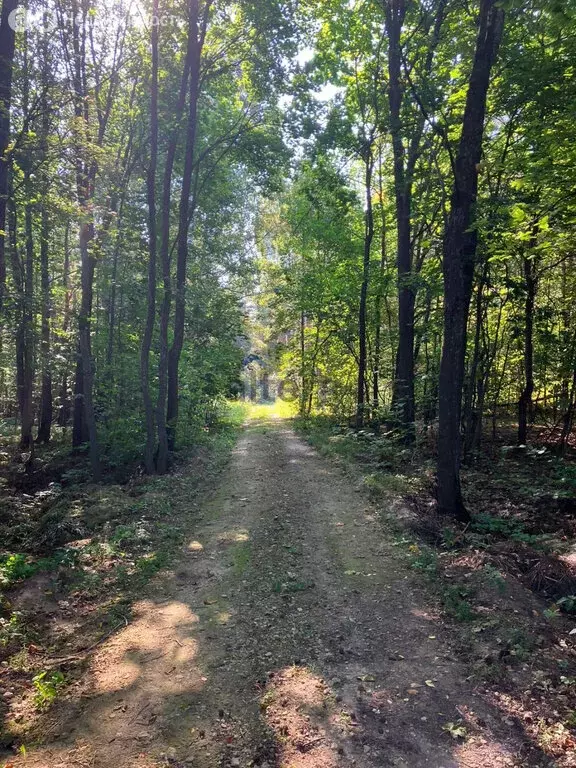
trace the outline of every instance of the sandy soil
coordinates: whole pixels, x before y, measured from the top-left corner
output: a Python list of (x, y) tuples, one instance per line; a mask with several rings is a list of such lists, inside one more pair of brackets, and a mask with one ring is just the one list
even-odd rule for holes
[[(207, 499), (197, 528), (191, 532), (177, 569), (159, 578), (136, 607), (133, 621), (94, 652), (85, 680), (73, 696), (59, 704), (45, 742), (10, 764), (41, 768), (156, 768), (160, 766), (315, 768), (391, 766), (447, 768), (552, 765), (530, 740), (520, 722), (473, 685), (452, 649), (452, 636), (414, 574), (407, 571), (377, 510), (336, 468), (317, 456), (281, 421), (251, 423), (244, 431), (218, 489)], [(186, 494), (186, 477), (175, 483), (174, 493)]]

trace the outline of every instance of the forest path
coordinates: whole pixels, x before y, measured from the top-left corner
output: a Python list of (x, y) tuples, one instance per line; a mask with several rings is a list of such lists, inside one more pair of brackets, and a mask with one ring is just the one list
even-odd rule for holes
[[(528, 765), (517, 752), (523, 740), (520, 730), (476, 692), (450, 648), (450, 631), (430, 606), (416, 576), (408, 571), (375, 508), (336, 469), (295, 436), (285, 421), (272, 419), (249, 422), (216, 491), (206, 503), (177, 568), (155, 583), (152, 595), (135, 606), (134, 621), (94, 654), (79, 709), (51, 735), (52, 743), (30, 752), (23, 764), (37, 767), (150, 768), (159, 766), (317, 768), (390, 766), (431, 767)], [(464, 722), (468, 739), (454, 739), (443, 727)], [(185, 494), (185, 477), (174, 491)]]

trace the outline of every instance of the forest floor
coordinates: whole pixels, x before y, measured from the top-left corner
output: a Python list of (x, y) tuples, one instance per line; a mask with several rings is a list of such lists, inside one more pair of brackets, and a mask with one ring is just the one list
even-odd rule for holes
[[(314, 768), (398, 766), (431, 768), (576, 765), (574, 742), (564, 713), (569, 689), (574, 689), (570, 627), (562, 618), (545, 619), (542, 600), (517, 582), (487, 571), (491, 616), (466, 601), (472, 594), (463, 574), (440, 596), (430, 577), (436, 565), (426, 549), (408, 536), (402, 522), (414, 516), (394, 492), (371, 499), (365, 482), (318, 454), (270, 409), (261, 408), (244, 428), (217, 486), (197, 502), (197, 462), (178, 471), (148, 496), (148, 507), (171, 501), (170, 519), (183, 530), (177, 557), (152, 573), (133, 606), (115, 610), (116, 621), (92, 648), (84, 646), (82, 665), (74, 672), (74, 647), (65, 658), (44, 660), (47, 705), (29, 719), (32, 692), (20, 691), (12, 664), (6, 663), (1, 684), (15, 680), (4, 717), (14, 735), (13, 749), (26, 745), (17, 756), (5, 758), (5, 764), (38, 768), (156, 768), (160, 766)], [(72, 598), (56, 605), (60, 625), (77, 622)], [(531, 648), (514, 629), (538, 639)], [(458, 564), (471, 575), (474, 563)], [(62, 680), (52, 677), (54, 669), (64, 670)], [(27, 647), (28, 665), (36, 651)], [(555, 621), (553, 638), (546, 627)], [(43, 690), (36, 684), (36, 704)]]

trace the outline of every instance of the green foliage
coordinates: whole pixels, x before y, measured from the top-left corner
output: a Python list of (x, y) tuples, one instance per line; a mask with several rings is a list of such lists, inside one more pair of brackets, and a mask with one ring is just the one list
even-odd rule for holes
[(0, 557), (0, 587), (7, 588), (11, 586), (18, 581), (29, 578), (41, 571), (53, 571), (61, 566), (72, 567), (76, 564), (78, 558), (78, 554), (75, 550), (69, 549), (55, 551), (51, 556), (39, 559), (35, 561), (31, 560), (29, 556), (17, 553)]
[(500, 571), (490, 564), (486, 564), (483, 568), (483, 575), (492, 586), (496, 587), (498, 591), (502, 594), (506, 591), (506, 582)]
[(576, 595), (568, 595), (556, 601), (556, 605), (560, 608), (560, 610), (566, 613), (572, 614), (576, 614)]
[(18, 642), (24, 640), (26, 636), (26, 629), (24, 625), (21, 612), (13, 611), (8, 618), (0, 617), (0, 647), (5, 647), (11, 645), (14, 641)]
[(45, 710), (51, 706), (57, 698), (62, 688), (66, 682), (64, 675), (59, 671), (43, 671), (33, 677), (32, 682), (36, 692), (34, 696), (34, 703), (38, 709)]
[(533, 546), (541, 548), (545, 546), (545, 539), (540, 535), (529, 534), (525, 532), (525, 526), (522, 522), (513, 519), (496, 517), (482, 512), (481, 514), (475, 515), (471, 525), (471, 529), (476, 532), (482, 534), (487, 534), (498, 537), (506, 538)]
[(454, 739), (465, 739), (468, 734), (468, 730), (461, 720), (454, 722), (448, 722), (442, 726), (442, 730), (446, 731)]
[(467, 586), (459, 584), (454, 584), (446, 588), (443, 592), (441, 598), (442, 604), (446, 612), (450, 617), (459, 622), (471, 622), (478, 616), (473, 609), (470, 600), (473, 593), (471, 588)]
[(27, 556), (23, 554), (13, 554), (0, 557), (0, 587), (9, 587), (14, 583), (22, 579), (28, 578), (36, 572), (36, 568), (30, 563)]
[(411, 545), (408, 550), (411, 557), (410, 565), (413, 569), (422, 573), (429, 578), (434, 578), (438, 576), (440, 571), (440, 566), (438, 554), (432, 549), (424, 545)]

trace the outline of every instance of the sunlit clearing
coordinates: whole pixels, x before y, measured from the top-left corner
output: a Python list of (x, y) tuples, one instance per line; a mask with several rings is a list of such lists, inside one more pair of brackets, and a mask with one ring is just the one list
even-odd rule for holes
[(253, 420), (290, 419), (294, 417), (297, 412), (297, 404), (294, 402), (290, 402), (277, 398), (273, 403), (267, 404), (254, 404), (250, 407), (249, 414), (249, 418)]

